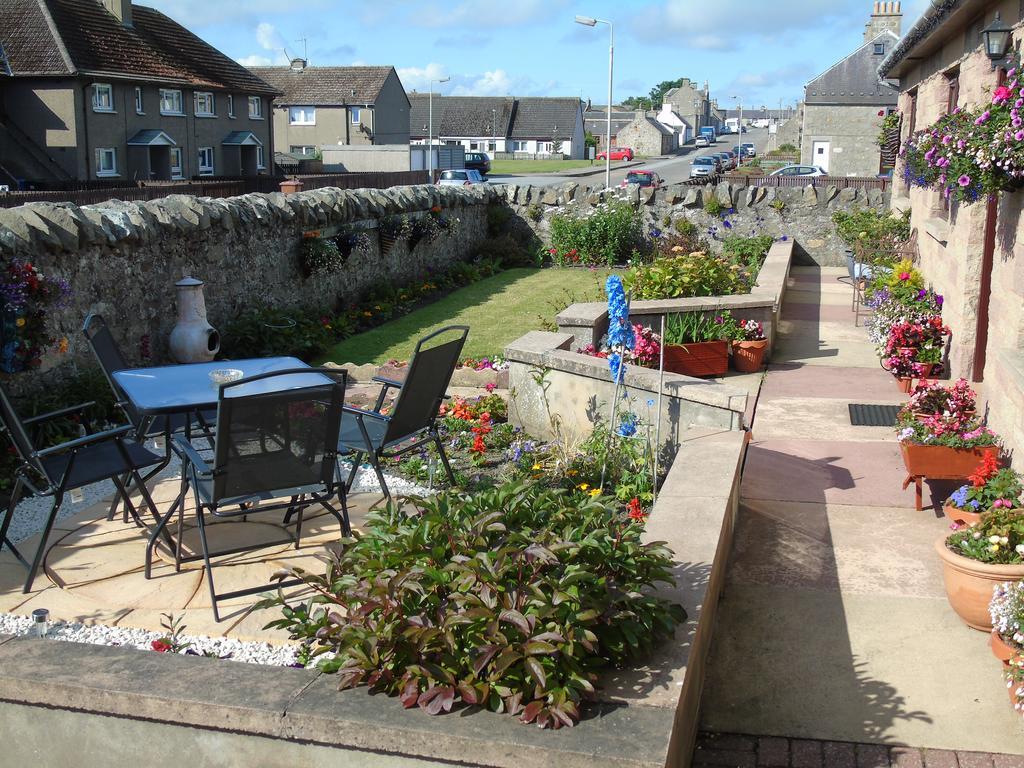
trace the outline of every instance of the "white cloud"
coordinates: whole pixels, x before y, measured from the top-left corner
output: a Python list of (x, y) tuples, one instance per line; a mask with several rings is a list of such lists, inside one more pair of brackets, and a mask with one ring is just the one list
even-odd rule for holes
[(401, 67), (396, 69), (402, 83), (407, 91), (424, 91), (428, 90), (429, 81), (442, 79), (448, 75), (446, 68), (440, 64), (431, 62), (425, 67)]
[(246, 67), (270, 66), (275, 63), (272, 59), (268, 57), (260, 55), (251, 55), (237, 59), (238, 63)]
[(268, 50), (273, 50), (282, 49), (285, 47), (283, 39), (272, 24), (266, 22), (262, 22), (258, 24), (256, 31), (256, 40), (263, 49)]
[[(225, 23), (244, 23), (276, 15), (285, 16), (291, 13), (287, 7), (277, 0), (247, 0), (243, 2), (229, 2), (205, 0), (147, 0), (144, 4), (155, 8), (173, 18), (188, 28), (193, 29)], [(310, 13), (319, 9), (330, 9), (333, 4), (328, 0), (303, 0), (303, 13)]]
[(469, 81), (455, 86), (452, 91), (452, 95), (493, 96), (511, 95), (514, 88), (513, 81), (504, 70), (499, 69), (487, 72)]

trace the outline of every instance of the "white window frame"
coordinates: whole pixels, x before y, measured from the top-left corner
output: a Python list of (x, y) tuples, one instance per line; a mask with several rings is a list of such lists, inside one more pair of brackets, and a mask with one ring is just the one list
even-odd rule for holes
[[(181, 89), (160, 89), (160, 114), (165, 115), (180, 116), (184, 115), (184, 103)], [(170, 96), (172, 105), (176, 100), (178, 109), (177, 110), (165, 108), (165, 103)], [(177, 94), (176, 99), (172, 98), (174, 94)]]
[(228, 118), (235, 118), (234, 103), (234, 96), (228, 93), (227, 98)]
[[(113, 85), (105, 83), (94, 83), (92, 87), (92, 107), (94, 112), (107, 113), (115, 113)], [(106, 93), (107, 106), (101, 104), (101, 93)]]
[[(206, 147), (199, 147), (197, 155), (198, 159), (198, 170), (200, 176), (207, 176), (214, 175), (215, 169), (215, 162), (214, 147), (208, 146)], [(209, 165), (203, 165), (203, 157), (205, 152), (209, 152)]]
[[(184, 179), (183, 154), (181, 147), (172, 147), (169, 149), (170, 159), (170, 170), (172, 179)], [(175, 164), (175, 158), (177, 158), (177, 164)]]
[(265, 158), (264, 147), (257, 145), (256, 149), (257, 167), (258, 170), (264, 170), (266, 167), (265, 162)]
[(259, 96), (248, 96), (248, 114), (250, 119), (263, 120), (262, 98)]
[(351, 119), (351, 123), (354, 125), (361, 123), (361, 107), (351, 107), (349, 108)]
[(315, 106), (292, 106), (288, 108), (288, 115), (289, 125), (310, 126), (316, 125), (316, 110)]
[[(119, 175), (117, 169), (116, 148), (96, 148), (96, 176), (100, 178), (115, 177)], [(105, 157), (109, 158), (110, 162), (110, 168), (103, 168)]]
[(216, 117), (215, 98), (213, 92), (202, 92), (196, 91), (194, 94), (194, 115), (197, 117)]
[(135, 86), (135, 108), (136, 114), (143, 115), (145, 114), (144, 109), (143, 90), (141, 86)]
[(291, 145), (289, 149), (289, 153), (294, 154), (300, 154), (304, 156), (314, 156), (316, 153), (316, 145)]

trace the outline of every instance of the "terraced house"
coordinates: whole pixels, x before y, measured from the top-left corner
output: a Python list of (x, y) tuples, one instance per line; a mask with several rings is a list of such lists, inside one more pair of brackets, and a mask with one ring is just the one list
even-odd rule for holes
[(5, 52), (10, 73), (0, 84), (0, 183), (106, 179), (127, 181), (181, 179), (197, 176), (248, 176), (272, 172), (270, 105), (276, 91), (245, 68), (158, 11), (123, 0), (0, 0), (0, 44)]

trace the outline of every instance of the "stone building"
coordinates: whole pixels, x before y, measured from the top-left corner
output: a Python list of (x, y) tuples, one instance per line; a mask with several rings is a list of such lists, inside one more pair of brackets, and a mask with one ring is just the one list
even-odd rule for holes
[[(894, 174), (893, 207), (900, 211), (911, 210), (911, 226), (917, 232), (922, 272), (937, 292), (944, 296), (943, 319), (952, 329), (949, 375), (974, 381), (979, 392), (979, 413), (988, 413), (990, 426), (999, 433), (1018, 458), (1024, 448), (1024, 253), (1020, 247), (1024, 241), (1024, 193), (1006, 193), (968, 205), (946, 202), (938, 189), (906, 186), (898, 165)], [(926, 11), (880, 66), (881, 76), (900, 79), (899, 107), (903, 117), (902, 139), (929, 126), (945, 114), (959, 107), (972, 108), (991, 103), (991, 92), (1006, 75), (1006, 66), (994, 70), (982, 46), (981, 31), (1000, 13), (1002, 21), (1013, 26), (1012, 48), (1020, 46), (1024, 36), (1020, 3), (1007, 0), (949, 0)]]
[(675, 149), (677, 133), (658, 121), (654, 112), (639, 112), (633, 121), (619, 131), (617, 138), (618, 145), (632, 148), (636, 156), (656, 156), (668, 154)]
[(701, 127), (711, 125), (711, 103), (709, 99), (709, 87), (706, 81), (702, 90), (692, 79), (684, 78), (680, 86), (666, 91), (663, 97), (663, 106), (667, 105), (670, 109), (681, 117), (691, 128), (694, 134), (698, 134)]
[(882, 171), (880, 150), (876, 141), (884, 115), (895, 109), (898, 92), (895, 86), (879, 79), (878, 66), (899, 40), (899, 32), (902, 16), (899, 2), (875, 2), (872, 14), (865, 30), (863, 43), (860, 47), (805, 85), (804, 114), (801, 133), (801, 164), (819, 166), (833, 176), (875, 176)]
[[(607, 139), (608, 117), (607, 105), (593, 105), (587, 104), (584, 110), (585, 131), (591, 133), (596, 140), (597, 152), (604, 151)], [(613, 105), (611, 113), (611, 146), (617, 146), (617, 137), (620, 130), (633, 122), (638, 112), (618, 105)]]

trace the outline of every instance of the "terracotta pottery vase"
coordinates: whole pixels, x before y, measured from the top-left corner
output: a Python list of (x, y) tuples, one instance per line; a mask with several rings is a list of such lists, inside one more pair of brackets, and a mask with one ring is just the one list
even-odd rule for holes
[(1009, 660), (1021, 650), (1004, 640), (1000, 634), (994, 629), (990, 632), (989, 645), (993, 654), (1002, 664), (1005, 671), (1009, 666)]
[(919, 363), (920, 369), (918, 377), (920, 380), (927, 379), (930, 375), (936, 364), (928, 363)]
[(908, 377), (897, 377), (897, 384), (900, 391), (904, 393), (910, 393), (912, 388), (913, 379)]
[(977, 524), (981, 518), (981, 513), (962, 510), (947, 502), (944, 504), (943, 509), (946, 518), (961, 525), (969, 526)]
[(689, 343), (682, 345), (664, 345), (664, 362), (666, 371), (672, 372), (694, 377), (715, 376), (724, 375), (728, 370), (728, 341), (714, 341), (712, 342)]
[(943, 578), (948, 600), (952, 608), (967, 625), (980, 631), (991, 632), (992, 628), (988, 607), (995, 585), (1005, 582), (1015, 582), (1024, 580), (1024, 565), (1002, 565), (982, 563), (959, 555), (946, 546), (947, 534), (943, 534), (934, 544), (943, 566)]
[(733, 367), (737, 372), (753, 373), (761, 370), (768, 343), (767, 339), (749, 341), (732, 341)]

